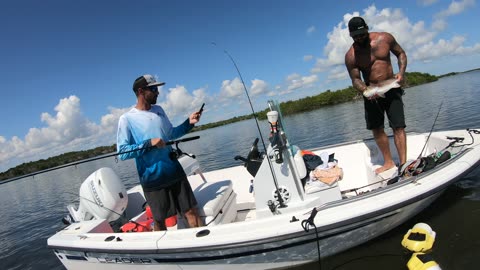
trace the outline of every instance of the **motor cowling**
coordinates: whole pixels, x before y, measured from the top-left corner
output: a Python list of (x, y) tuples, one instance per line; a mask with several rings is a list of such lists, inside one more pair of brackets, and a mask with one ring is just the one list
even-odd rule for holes
[(82, 184), (80, 188), (80, 203), (77, 211), (71, 204), (67, 207), (74, 222), (95, 219), (105, 219), (110, 222), (119, 218), (123, 213), (128, 203), (128, 197), (125, 186), (115, 172), (110, 168), (105, 167), (99, 169), (91, 174), (87, 178)]

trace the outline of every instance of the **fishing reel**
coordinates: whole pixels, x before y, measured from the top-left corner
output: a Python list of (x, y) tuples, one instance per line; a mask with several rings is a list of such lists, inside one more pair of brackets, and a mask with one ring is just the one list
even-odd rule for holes
[(192, 155), (189, 154), (184, 152), (180, 149), (178, 145), (180, 141), (176, 141), (175, 143), (175, 147), (172, 147), (172, 149), (170, 153), (169, 154), (169, 158), (172, 160), (176, 160), (182, 156), (183, 155), (189, 156), (190, 157), (194, 159), (196, 158), (196, 156), (192, 154)]

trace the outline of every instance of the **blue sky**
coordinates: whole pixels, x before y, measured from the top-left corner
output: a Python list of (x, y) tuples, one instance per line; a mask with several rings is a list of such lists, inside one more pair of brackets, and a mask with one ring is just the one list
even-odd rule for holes
[[(439, 0), (398, 1), (267, 1), (255, 0), (233, 1), (49, 1), (32, 1), (19, 0), (0, 2), (0, 76), (2, 97), (0, 101), (0, 172), (22, 163), (54, 156), (65, 152), (82, 150), (115, 143), (118, 117), (135, 103), (135, 97), (131, 88), (135, 77), (148, 73), (167, 83), (161, 89), (158, 103), (163, 106), (174, 124), (179, 124), (205, 101), (205, 110), (200, 125), (250, 113), (250, 108), (235, 68), (223, 50), (228, 51), (234, 58), (242, 74), (256, 110), (264, 110), (267, 99), (293, 100), (318, 94), (328, 89), (337, 90), (351, 85), (344, 64), (344, 54), (352, 42), (346, 26), (349, 19), (357, 15), (364, 17), (371, 31), (386, 31), (392, 33), (408, 55), (408, 71), (426, 72), (437, 75), (455, 71), (463, 71), (480, 67), (480, 32), (477, 24), (480, 11), (476, 0), (443, 1)], [(396, 57), (391, 59), (397, 69)]]

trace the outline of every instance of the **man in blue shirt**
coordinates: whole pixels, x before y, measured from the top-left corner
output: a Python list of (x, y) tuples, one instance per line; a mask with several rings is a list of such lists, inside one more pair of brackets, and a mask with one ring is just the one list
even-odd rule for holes
[(171, 157), (172, 147), (165, 144), (169, 141), (181, 137), (193, 128), (194, 124), (199, 121), (202, 112), (194, 112), (179, 126), (174, 128), (161, 106), (156, 105), (158, 94), (158, 86), (163, 86), (165, 82), (157, 82), (153, 76), (147, 74), (136, 79), (133, 85), (133, 90), (137, 98), (137, 103), (131, 110), (123, 114), (119, 119), (117, 137), (117, 152), (124, 153), (119, 155), (121, 160), (135, 158), (138, 174), (147, 202), (151, 208), (154, 219), (154, 230), (166, 230), (165, 219), (179, 212), (184, 215), (188, 222), (190, 227), (198, 227), (203, 225), (196, 208), (197, 203), (182, 166), (176, 158)]

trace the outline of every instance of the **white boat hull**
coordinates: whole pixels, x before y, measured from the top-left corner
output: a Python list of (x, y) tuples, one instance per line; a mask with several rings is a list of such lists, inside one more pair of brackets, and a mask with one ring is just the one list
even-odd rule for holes
[[(258, 202), (262, 195), (248, 193), (249, 181), (245, 181), (249, 176), (241, 166), (208, 173), (192, 175), (189, 179), (197, 195), (201, 196), (202, 188), (207, 189), (217, 186), (221, 187), (215, 198), (205, 203), (216, 201), (221, 194), (231, 192), (222, 199), (224, 206), (212, 219), (212, 225), (200, 228), (170, 230), (160, 232), (126, 233), (113, 232), (105, 220), (93, 220), (73, 224), (49, 238), (48, 245), (67, 269), (243, 269), (267, 269), (291, 267), (317, 261), (319, 257), (325, 258), (361, 244), (389, 231), (418, 213), (433, 202), (447, 187), (467, 174), (479, 165), (480, 153), (477, 141), (467, 147), (462, 146), (457, 149), (454, 157), (432, 170), (390, 185), (374, 182), (366, 187), (359, 183), (361, 169), (370, 175), (370, 169), (344, 166), (344, 179), (328, 188), (312, 194), (303, 193), (295, 194), (288, 185), (290, 200), (287, 208), (277, 208), (275, 213)], [(371, 141), (351, 143), (313, 150), (317, 153), (323, 151), (335, 151), (335, 156), (349, 164), (357, 162), (364, 151), (355, 156), (354, 150), (368, 147), (368, 160), (375, 160)], [(441, 138), (445, 136), (468, 136), (464, 130), (434, 134), (429, 140), (427, 149), (431, 153), (446, 145)], [(417, 156), (428, 133), (409, 136), (410, 149), (417, 149), (408, 156)], [(307, 233), (301, 225), (310, 217), (313, 207), (319, 211), (313, 220), (317, 229), (310, 227)], [(229, 221), (229, 211), (235, 211), (237, 216), (235, 221)], [(244, 211), (253, 216), (238, 220)], [(257, 177), (263, 172), (261, 167), (254, 181), (267, 181)], [(129, 197), (140, 190), (137, 186), (129, 192)], [(255, 193), (260, 192), (263, 186), (256, 184)], [(335, 192), (342, 193), (342, 198), (332, 196)], [(231, 188), (225, 180), (230, 178), (233, 183)], [(278, 181), (283, 188), (282, 179), (280, 174)], [(317, 242), (320, 247), (320, 255), (317, 249)], [(478, 133), (474, 138), (480, 140)]]
[[(177, 251), (173, 254), (158, 254), (154, 253), (146, 254), (128, 254), (111, 252), (107, 253), (101, 253), (85, 251), (75, 252), (56, 249), (55, 253), (68, 269), (130, 269), (134, 265), (136, 269), (175, 269), (194, 270), (207, 269), (211, 270), (234, 269), (266, 269), (288, 267), (300, 265), (318, 260), (316, 236), (315, 230), (313, 229), (308, 233), (299, 230), (298, 234), (285, 237), (287, 239), (276, 239), (263, 243), (252, 243), (243, 247), (236, 247), (228, 246), (207, 250), (203, 252)], [(428, 197), (393, 211), (335, 228), (322, 231), (322, 228), (318, 228), (318, 233), (321, 258), (333, 255), (368, 241), (394, 228), (421, 211), (437, 198), (441, 191)]]

